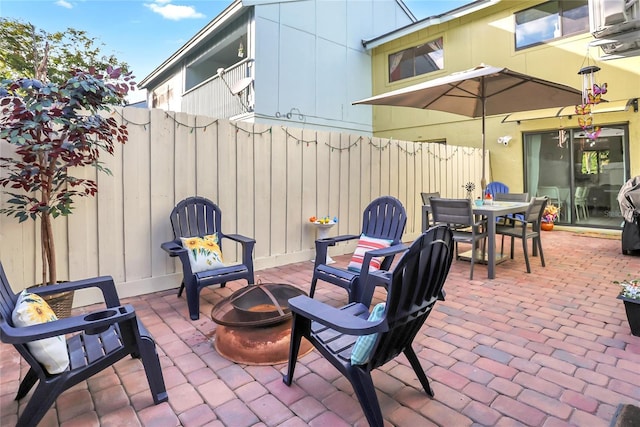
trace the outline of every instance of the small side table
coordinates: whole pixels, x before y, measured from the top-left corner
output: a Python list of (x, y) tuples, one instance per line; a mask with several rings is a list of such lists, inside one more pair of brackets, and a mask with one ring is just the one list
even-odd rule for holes
[[(328, 223), (321, 223), (316, 221), (317, 222), (310, 223), (315, 226), (317, 231), (317, 239), (324, 239), (329, 237), (329, 231), (337, 222), (331, 221)], [(335, 259), (334, 261), (327, 252), (325, 264), (330, 264), (335, 263)]]

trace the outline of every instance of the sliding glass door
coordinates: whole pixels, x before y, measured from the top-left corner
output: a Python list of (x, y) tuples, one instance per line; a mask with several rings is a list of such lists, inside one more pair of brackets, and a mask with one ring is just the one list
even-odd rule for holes
[(626, 154), (628, 150), (627, 134), (628, 130), (626, 125), (603, 126), (596, 140), (587, 138), (584, 131), (580, 129), (564, 129), (524, 134), (525, 172), (525, 189), (532, 195), (546, 195), (561, 211), (558, 223), (603, 228), (619, 228), (622, 220), (617, 200), (618, 191), (628, 178), (628, 162)]

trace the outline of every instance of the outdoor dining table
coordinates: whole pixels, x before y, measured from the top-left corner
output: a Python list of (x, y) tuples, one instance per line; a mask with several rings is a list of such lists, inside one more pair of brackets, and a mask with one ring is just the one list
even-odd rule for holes
[[(474, 215), (481, 215), (487, 217), (487, 225), (488, 247), (487, 253), (488, 275), (489, 279), (495, 279), (495, 268), (497, 256), (496, 253), (496, 218), (510, 214), (519, 213), (524, 213), (529, 206), (529, 202), (517, 202), (495, 201), (491, 204), (473, 205), (473, 211)], [(430, 205), (422, 205), (422, 230), (425, 231), (429, 225), (428, 217), (430, 209)]]

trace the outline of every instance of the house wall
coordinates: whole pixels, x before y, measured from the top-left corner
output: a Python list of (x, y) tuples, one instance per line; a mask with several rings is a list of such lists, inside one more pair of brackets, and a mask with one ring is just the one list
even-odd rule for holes
[[(596, 48), (587, 49), (588, 43), (594, 40), (589, 33), (557, 40), (515, 52), (514, 13), (544, 2), (538, 1), (503, 1), (493, 6), (438, 25), (434, 25), (381, 45), (372, 51), (374, 95), (474, 67), (482, 63), (494, 66), (502, 66), (524, 73), (565, 84), (577, 88), (581, 88), (581, 80), (577, 74), (578, 70), (589, 62), (600, 67), (600, 80), (609, 83), (606, 98), (611, 101), (640, 97), (640, 56), (603, 62), (597, 60), (600, 53)], [(481, 147), (481, 120), (441, 112), (395, 107), (376, 106), (373, 111), (374, 135), (415, 141), (445, 139), (449, 144)], [(526, 132), (557, 129), (561, 127), (577, 127), (577, 118), (533, 120), (516, 123), (501, 123), (505, 115), (489, 117), (486, 121), (486, 134), (487, 148), (491, 153), (492, 179), (506, 183), (514, 191), (522, 191), (524, 185), (523, 166), (522, 133)], [(388, 55), (395, 52), (432, 40), (441, 36), (444, 40), (444, 62), (445, 68), (441, 71), (389, 83), (388, 78)], [(606, 124), (629, 123), (629, 151), (631, 176), (640, 175), (640, 114), (631, 111), (620, 113), (605, 113), (596, 117), (597, 123)], [(510, 134), (513, 138), (507, 147), (496, 144), (497, 138)]]
[[(206, 83), (184, 94), (183, 75), (184, 60), (178, 61), (178, 68), (165, 72), (170, 83), (179, 82), (179, 90), (174, 91), (174, 99), (178, 101), (169, 105), (168, 110), (234, 118), (253, 123), (276, 124), (317, 129), (372, 134), (371, 106), (351, 106), (353, 101), (370, 96), (372, 88), (370, 53), (363, 48), (361, 40), (379, 35), (411, 23), (411, 19), (395, 0), (303, 0), (276, 2), (248, 2), (254, 10), (254, 20), (249, 24), (247, 52), (255, 58), (250, 75), (254, 76), (255, 101), (254, 111), (232, 116), (220, 116), (221, 109), (216, 104), (220, 99), (212, 88), (228, 90), (215, 75)], [(234, 12), (223, 19), (216, 18), (217, 26), (223, 26), (226, 19), (238, 19), (241, 11), (233, 8)], [(194, 51), (210, 37), (203, 36), (199, 45), (190, 46), (189, 51)], [(154, 83), (149, 89), (158, 90)]]
[[(195, 194), (215, 201), (223, 210), (223, 231), (254, 237), (257, 241), (254, 254), (257, 276), (261, 269), (314, 258), (315, 230), (308, 220), (312, 216), (337, 216), (339, 221), (330, 234), (360, 234), (363, 208), (379, 195), (393, 195), (406, 207), (408, 219), (404, 240), (411, 241), (421, 233), (421, 192), (441, 191), (444, 197), (465, 197), (464, 183), (479, 181), (483, 157), (478, 149), (384, 139), (353, 134), (317, 131), (228, 121), (155, 109), (125, 108), (112, 112), (119, 124), (127, 124), (129, 139), (126, 144), (116, 146), (114, 156), (104, 155), (101, 159), (112, 172), (112, 177), (89, 168), (78, 171), (81, 177), (97, 178), (99, 189), (97, 197), (76, 200), (72, 216), (55, 218), (54, 223), (58, 262), (58, 280), (72, 280), (101, 275), (114, 276), (121, 298), (178, 287), (181, 280), (180, 264), (160, 249), (161, 243), (173, 239), (168, 216), (178, 201)], [(19, 223), (13, 218), (2, 215), (0, 219), (0, 259), (15, 291), (40, 282), (39, 222), (30, 221)], [(100, 301), (98, 294), (82, 290), (75, 298), (75, 306)], [(224, 240), (225, 262), (237, 262), (241, 256), (235, 246)], [(331, 247), (331, 256), (351, 252), (356, 242)], [(0, 140), (0, 157), (11, 156), (13, 147)], [(5, 205), (11, 196), (1, 192), (0, 202)]]
[[(354, 101), (371, 95), (371, 56), (362, 46), (362, 39), (372, 37), (410, 23), (410, 19), (395, 1), (308, 0), (308, 1), (274, 3), (255, 6), (255, 111), (252, 118), (255, 122), (272, 124), (283, 123), (287, 125), (328, 130), (342, 129), (348, 132), (371, 132), (371, 109), (366, 106), (351, 106)], [(286, 117), (287, 113), (292, 113), (290, 118)]]
[(171, 111), (179, 111), (182, 102), (183, 76), (182, 68), (176, 67), (175, 72), (170, 78), (152, 90), (149, 95), (150, 103), (149, 105), (153, 108), (158, 108)]

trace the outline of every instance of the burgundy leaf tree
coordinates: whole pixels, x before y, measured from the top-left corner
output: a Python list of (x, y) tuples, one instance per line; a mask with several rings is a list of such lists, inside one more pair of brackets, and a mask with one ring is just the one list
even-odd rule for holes
[(134, 89), (135, 85), (130, 74), (122, 74), (120, 69), (109, 68), (104, 72), (75, 70), (67, 81), (60, 85), (25, 78), (4, 80), (0, 84), (0, 140), (13, 145), (14, 151), (10, 157), (0, 157), (0, 167), (6, 171), (0, 178), (0, 185), (9, 196), (6, 205), (0, 212), (16, 218), (21, 222), (31, 219), (40, 220), (41, 232), (41, 252), (43, 267), (43, 284), (55, 283), (57, 279), (55, 247), (51, 220), (61, 215), (65, 216), (72, 213), (74, 199), (78, 197), (94, 196), (98, 189), (94, 180), (74, 176), (73, 172), (83, 167), (92, 167), (110, 175), (110, 171), (100, 162), (100, 155), (103, 151), (113, 155), (115, 142), (126, 143), (128, 135), (126, 127), (118, 124), (114, 117), (100, 112), (109, 111), (113, 105), (122, 104), (128, 91)]

